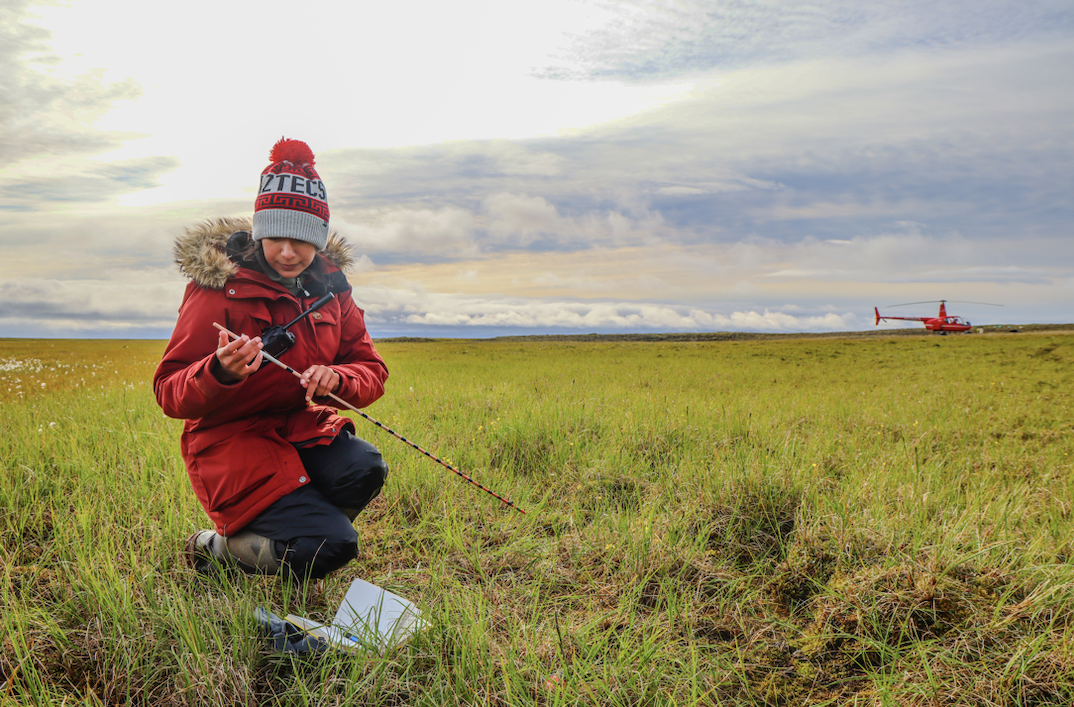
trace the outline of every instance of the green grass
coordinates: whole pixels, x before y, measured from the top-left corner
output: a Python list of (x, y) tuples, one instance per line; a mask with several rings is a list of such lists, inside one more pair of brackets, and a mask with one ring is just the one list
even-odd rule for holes
[[(204, 584), (180, 560), (181, 543), (207, 520), (191, 492), (178, 450), (179, 422), (165, 418), (153, 400), (150, 380), (162, 342), (0, 341), (0, 705), (344, 705), (1066, 705), (1074, 701), (1074, 492), (1072, 488), (1074, 337), (1056, 332), (989, 335), (655, 342), (542, 340), (387, 342), (378, 345), (392, 372), (387, 394), (367, 412), (528, 511), (520, 515), (359, 418), (358, 432), (381, 448), (392, 470), (384, 493), (357, 520), (363, 556), (329, 579), (322, 591), (301, 591), (270, 577)], [(420, 604), (429, 626), (406, 647), (383, 658), (327, 655), (297, 659), (273, 653), (257, 635), (255, 606), (327, 619), (358, 575)]]

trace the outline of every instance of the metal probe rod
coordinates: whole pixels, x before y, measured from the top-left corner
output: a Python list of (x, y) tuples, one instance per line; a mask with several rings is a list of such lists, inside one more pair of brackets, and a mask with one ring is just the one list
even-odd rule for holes
[[(521, 513), (526, 514), (526, 512), (511, 501), (504, 498), (468, 476), (461, 471), (427, 451), (370, 416), (332, 393), (328, 393), (326, 396), (334, 400), (423, 454), (459, 476), (471, 484), (491, 495), (506, 505)], [(264, 358), (296, 376), (301, 379), (301, 374), (289, 366), (262, 350), (261, 353)], [(239, 336), (214, 321), (213, 326), (234, 339), (240, 338)]]

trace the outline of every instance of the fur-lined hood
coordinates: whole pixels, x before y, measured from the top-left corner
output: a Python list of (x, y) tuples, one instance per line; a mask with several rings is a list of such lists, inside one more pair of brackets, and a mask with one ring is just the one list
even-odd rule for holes
[[(173, 247), (173, 256), (181, 272), (198, 285), (212, 289), (222, 289), (226, 281), (236, 273), (239, 267), (229, 256), (227, 246), (228, 240), (232, 234), (242, 231), (248, 232), (252, 231), (252, 222), (250, 218), (219, 217), (202, 222), (188, 228), (177, 238)], [(355, 260), (350, 245), (334, 230), (329, 233), (326, 248), (318, 253), (343, 271), (348, 271)]]

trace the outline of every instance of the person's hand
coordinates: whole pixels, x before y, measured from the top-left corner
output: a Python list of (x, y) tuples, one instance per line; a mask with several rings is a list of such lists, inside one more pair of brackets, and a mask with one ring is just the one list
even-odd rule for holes
[(245, 334), (232, 341), (226, 332), (220, 331), (216, 358), (219, 363), (219, 369), (213, 373), (219, 373), (218, 378), (234, 381), (240, 381), (245, 379), (259, 368), (263, 358), (261, 352), (263, 345), (260, 337), (250, 338)]
[(340, 375), (327, 366), (319, 365), (313, 365), (303, 372), (299, 383), (306, 388), (306, 402), (311, 401), (313, 397), (323, 397), (335, 391), (338, 387), (341, 381)]

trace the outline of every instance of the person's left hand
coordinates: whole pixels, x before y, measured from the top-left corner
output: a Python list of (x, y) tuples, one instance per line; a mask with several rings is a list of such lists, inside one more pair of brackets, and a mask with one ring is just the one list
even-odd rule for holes
[(326, 366), (320, 365), (313, 365), (301, 374), (300, 384), (306, 388), (306, 401), (310, 402), (313, 397), (323, 397), (336, 390), (341, 382), (341, 378), (338, 373)]

